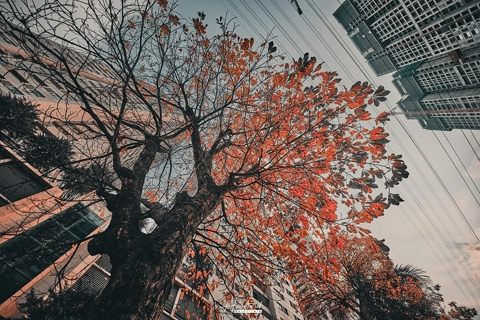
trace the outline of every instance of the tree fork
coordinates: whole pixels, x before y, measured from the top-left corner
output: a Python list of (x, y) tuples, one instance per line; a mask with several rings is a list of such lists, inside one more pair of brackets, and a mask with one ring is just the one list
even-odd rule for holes
[[(206, 214), (211, 212), (215, 208), (215, 204), (219, 202), (219, 198), (212, 194), (207, 199), (203, 198), (200, 204), (194, 205), (198, 197), (191, 197), (182, 192), (178, 198), (179, 202), (160, 220), (157, 229), (151, 234), (137, 237), (126, 250), (121, 247), (109, 254), (112, 262), (112, 268), (110, 280), (106, 288), (92, 306), (88, 319), (100, 319), (104, 320), (113, 319), (159, 319), (162, 314), (164, 305), (167, 299), (177, 271), (181, 264), (193, 239), (196, 230)], [(148, 237), (152, 241), (145, 241)]]

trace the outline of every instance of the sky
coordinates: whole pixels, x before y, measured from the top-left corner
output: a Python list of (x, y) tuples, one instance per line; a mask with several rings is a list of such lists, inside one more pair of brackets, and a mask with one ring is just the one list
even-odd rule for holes
[[(405, 201), (398, 207), (392, 206), (385, 215), (367, 226), (376, 238), (383, 239), (390, 248), (390, 256), (396, 264), (411, 264), (425, 270), (435, 283), (439, 283), (446, 303), (453, 301), (480, 310), (480, 206), (480, 131), (456, 130), (448, 132), (423, 130), (416, 120), (408, 120), (401, 115), (392, 118), (387, 128), (391, 140), (387, 148), (388, 153), (403, 154), (410, 176), (396, 190)], [(388, 96), (389, 102), (372, 111), (372, 114), (394, 108), (401, 97), (391, 83), (391, 74), (377, 78), (332, 14), (343, 0), (297, 0), (304, 14), (300, 16), (289, 0), (180, 0), (178, 10), (184, 16), (196, 16), (197, 11), (204, 11), (210, 32), (219, 32), (214, 20), (220, 16), (234, 18), (237, 25), (236, 32), (241, 36), (254, 38), (258, 41), (271, 32), (276, 38), (276, 45), (289, 57), (297, 59), (307, 51), (319, 61), (325, 61), (325, 69), (329, 71), (335, 70), (343, 80), (343, 84), (348, 87), (356, 81), (372, 80), (375, 85), (382, 85), (392, 93)], [(356, 58), (356, 64), (351, 56)]]
[[(385, 214), (366, 227), (370, 229), (374, 237), (384, 240), (391, 249), (390, 256), (396, 264), (411, 264), (425, 270), (434, 283), (440, 283), (445, 302), (455, 301), (462, 305), (476, 308), (480, 311), (480, 131), (456, 130), (448, 132), (423, 130), (416, 120), (408, 120), (400, 115), (392, 118), (387, 128), (391, 141), (386, 149), (391, 153), (402, 154), (411, 176), (402, 182), (397, 191), (405, 201), (398, 207), (392, 206)], [(306, 52), (324, 62), (324, 70), (337, 71), (346, 88), (357, 81), (372, 81), (376, 86), (381, 85), (391, 91), (387, 104), (382, 104), (373, 114), (394, 108), (401, 97), (391, 83), (391, 74), (377, 78), (332, 14), (343, 0), (297, 0), (304, 13), (301, 17), (289, 0), (178, 0), (178, 10), (184, 17), (195, 16), (199, 10), (205, 13), (210, 32), (221, 32), (214, 19), (226, 15), (237, 25), (236, 32), (241, 36), (255, 38), (258, 44), (269, 32), (276, 36), (276, 45), (288, 57), (297, 59)]]

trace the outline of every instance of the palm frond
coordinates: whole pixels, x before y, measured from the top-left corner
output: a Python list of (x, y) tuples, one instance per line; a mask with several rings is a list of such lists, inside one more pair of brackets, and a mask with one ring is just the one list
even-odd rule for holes
[(427, 275), (425, 271), (419, 268), (409, 264), (405, 265), (396, 265), (394, 268), (396, 274), (402, 278), (406, 279), (407, 278), (411, 278), (421, 283), (426, 286), (429, 286), (433, 284), (431, 278)]

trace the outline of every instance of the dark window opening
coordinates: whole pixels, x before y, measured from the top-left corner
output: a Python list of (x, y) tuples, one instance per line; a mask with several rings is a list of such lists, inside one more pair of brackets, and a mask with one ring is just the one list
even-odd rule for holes
[(42, 93), (35, 89), (35, 90), (32, 91), (32, 93), (36, 96), (41, 98), (45, 98), (45, 97)]
[(13, 161), (0, 164), (0, 194), (11, 202), (14, 202), (44, 191), (50, 188), (50, 185), (44, 181), (39, 177), (36, 176), (24, 166), (18, 163)]
[(193, 319), (198, 320), (207, 320), (208, 316), (205, 303), (201, 301), (199, 297), (189, 295), (185, 292), (182, 298), (178, 300), (178, 309), (175, 313), (176, 318), (183, 320)]
[(28, 83), (28, 81), (21, 75), (15, 70), (10, 70), (9, 72), (19, 81), (23, 83)]
[(45, 86), (49, 86), (45, 83), (45, 81), (40, 79), (37, 75), (33, 74), (31, 76), (39, 85), (47, 87)]
[(165, 303), (164, 310), (168, 312), (169, 314), (172, 312), (173, 308), (179, 288), (177, 285), (173, 285), (167, 300)]
[(253, 295), (254, 299), (255, 299), (268, 308), (270, 300), (262, 294), (257, 291), (254, 288), (253, 293)]

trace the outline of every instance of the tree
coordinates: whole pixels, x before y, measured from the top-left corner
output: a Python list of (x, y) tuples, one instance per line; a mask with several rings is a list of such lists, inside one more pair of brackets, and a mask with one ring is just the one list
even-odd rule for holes
[(370, 239), (345, 236), (343, 247), (321, 252), (319, 256), (324, 267), (316, 273), (311, 274), (303, 280), (304, 287), (298, 292), (298, 297), (305, 313), (309, 319), (375, 319), (381, 320), (396, 319), (459, 319), (456, 314), (462, 311), (466, 319), (473, 319), (477, 310), (464, 307), (456, 307), (455, 303), (449, 305), (453, 308), (446, 314), (444, 308), (440, 305), (443, 301), (439, 285), (433, 285), (429, 276), (421, 269), (408, 265), (394, 265), (388, 255), (373, 244)]
[(9, 136), (13, 138), (23, 138), (35, 131), (39, 115), (35, 105), (21, 98), (10, 95), (4, 94), (0, 92), (0, 128)]
[(64, 168), (68, 166), (73, 156), (72, 147), (69, 141), (64, 139), (61, 139), (49, 133), (43, 133), (39, 134), (31, 134), (26, 140), (22, 152), (26, 161), (36, 168), (46, 172), (54, 168)]
[(462, 306), (458, 306), (456, 302), (450, 302), (449, 305), (451, 309), (446, 315), (444, 311), (441, 318), (442, 320), (447, 319), (469, 320), (470, 320), (475, 318), (478, 314), (477, 310), (473, 308), (470, 308)]
[[(208, 37), (203, 13), (192, 19), (181, 18), (167, 1), (49, 1), (45, 3), (7, 0), (0, 5), (0, 15), (8, 35), (17, 42), (26, 59), (42, 69), (30, 68), (24, 77), (41, 77), (62, 85), (64, 94), (57, 107), (41, 110), (45, 120), (74, 126), (86, 118), (89, 129), (75, 144), (76, 159), (65, 183), (86, 180), (113, 215), (108, 228), (90, 241), (88, 247), (91, 254), (107, 254), (112, 264), (111, 278), (106, 288), (90, 307), (89, 319), (156, 319), (160, 317), (175, 274), (192, 245), (223, 273), (224, 285), (230, 288), (236, 281), (247, 287), (264, 274), (280, 269), (289, 272), (299, 261), (315, 270), (308, 254), (311, 248), (321, 244), (309, 240), (312, 236), (322, 240), (321, 246), (339, 247), (338, 232), (343, 229), (366, 236), (368, 231), (356, 226), (382, 215), (388, 206), (403, 201), (390, 190), (409, 174), (400, 155), (386, 155), (387, 135), (382, 126), (388, 119), (386, 112), (380, 114), (373, 129), (367, 122), (372, 118), (366, 107), (386, 100), (387, 90), (358, 82), (349, 89), (341, 85), (336, 73), (322, 71), (315, 58), (308, 55), (289, 62), (279, 53), (270, 38), (256, 45), (254, 39), (239, 37), (221, 17), (217, 19), (221, 34)], [(138, 224), (148, 218), (155, 227), (152, 232), (145, 233)], [(384, 181), (387, 194), (373, 192)], [(88, 75), (99, 71), (105, 75), (102, 79)], [(226, 293), (225, 300), (230, 301), (233, 295)], [(210, 282), (209, 289), (220, 285)]]
[(0, 129), (1, 127), (0, 138), (12, 140), (19, 145), (18, 150), (28, 163), (40, 170), (45, 172), (55, 168), (63, 168), (69, 165), (73, 154), (72, 147), (68, 140), (59, 138), (44, 130), (40, 122), (39, 112), (38, 108), (33, 102), (7, 94), (0, 92)]
[(94, 300), (96, 295), (88, 291), (77, 291), (69, 289), (57, 294), (55, 291), (50, 291), (46, 299), (43, 297), (38, 297), (38, 293), (33, 290), (28, 293), (26, 301), (19, 306), (21, 311), (26, 315), (19, 320), (28, 319), (34, 320), (79, 319), (85, 317), (87, 312), (85, 305), (90, 301)]

